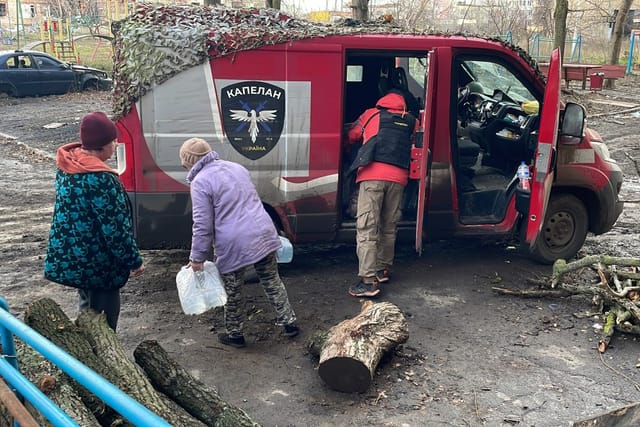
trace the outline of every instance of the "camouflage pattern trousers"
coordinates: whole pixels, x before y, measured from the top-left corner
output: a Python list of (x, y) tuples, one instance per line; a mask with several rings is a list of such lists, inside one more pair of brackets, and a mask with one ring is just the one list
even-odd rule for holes
[[(276, 312), (276, 325), (281, 326), (293, 324), (296, 320), (295, 314), (290, 304), (285, 286), (279, 275), (275, 251), (253, 265), (256, 271), (259, 281), (268, 300)], [(245, 314), (244, 301), (242, 294), (245, 273), (248, 267), (244, 267), (231, 273), (221, 274), (224, 284), (228, 299), (224, 309), (224, 315), (226, 331), (231, 336), (238, 336), (243, 335), (243, 330)]]

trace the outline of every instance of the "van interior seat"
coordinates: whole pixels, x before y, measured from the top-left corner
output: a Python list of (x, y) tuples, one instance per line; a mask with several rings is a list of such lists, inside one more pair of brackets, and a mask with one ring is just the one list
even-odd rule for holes
[(470, 167), (476, 164), (480, 151), (480, 145), (474, 142), (470, 139), (465, 137), (461, 137), (457, 139), (458, 151), (458, 156), (460, 167)]

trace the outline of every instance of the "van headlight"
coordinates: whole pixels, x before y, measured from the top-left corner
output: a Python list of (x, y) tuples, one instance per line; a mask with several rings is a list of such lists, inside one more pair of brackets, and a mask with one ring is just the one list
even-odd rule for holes
[(601, 142), (593, 142), (592, 140), (591, 145), (594, 150), (602, 160), (613, 163), (617, 163), (615, 159), (611, 158), (608, 148), (605, 143)]

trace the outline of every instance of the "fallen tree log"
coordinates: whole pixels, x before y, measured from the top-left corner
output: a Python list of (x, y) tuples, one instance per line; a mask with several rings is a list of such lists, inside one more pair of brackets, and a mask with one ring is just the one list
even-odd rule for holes
[[(70, 377), (32, 348), (16, 337), (15, 342), (17, 359), (21, 373), (60, 408), (80, 425), (84, 427), (99, 427), (100, 423), (83, 402)], [(25, 406), (38, 422), (39, 425), (48, 425), (41, 413), (26, 402)]]
[(178, 426), (199, 426), (203, 424), (189, 415), (182, 407), (157, 391), (143, 372), (128, 356), (118, 339), (115, 332), (110, 328), (103, 314), (99, 314), (92, 310), (81, 311), (76, 321), (81, 331), (92, 345), (94, 352), (99, 355), (109, 370), (113, 372), (114, 385), (137, 400), (149, 409), (172, 424)]
[[(114, 331), (108, 326), (104, 314), (99, 314), (91, 310), (81, 312), (77, 320), (77, 325), (73, 324), (54, 300), (46, 298), (30, 304), (25, 315), (25, 322), (34, 329), (120, 389), (173, 425), (180, 426), (200, 426), (204, 424), (187, 414), (185, 410), (156, 391), (142, 372), (128, 357), (118, 340)], [(113, 420), (108, 424), (100, 418), (101, 425), (122, 425), (124, 420)], [(83, 403), (88, 393), (82, 386), (75, 382), (78, 393), (83, 393)], [(101, 401), (91, 394), (93, 404)], [(92, 404), (90, 408), (95, 415), (99, 417)], [(109, 408), (102, 404), (103, 408)]]
[(367, 390), (372, 381), (375, 370), (383, 354), (394, 347), (407, 341), (409, 335), (407, 322), (401, 310), (393, 304), (387, 302), (377, 303), (367, 301), (362, 304), (361, 312), (355, 317), (344, 321), (333, 327), (328, 331), (320, 354), (319, 367), (319, 375), (328, 386), (335, 390), (345, 392), (363, 392)]
[[(99, 357), (93, 351), (91, 345), (82, 334), (77, 326), (73, 324), (57, 303), (51, 299), (45, 298), (36, 301), (28, 305), (25, 311), (24, 322), (33, 329), (78, 360), (105, 378), (109, 382), (114, 382), (114, 376)], [(74, 380), (70, 380), (76, 393), (80, 396), (84, 404), (98, 420), (101, 425), (118, 425), (123, 423), (123, 419), (103, 402)]]
[(209, 426), (258, 427), (243, 410), (222, 400), (215, 389), (208, 386), (195, 378), (173, 360), (169, 356), (163, 348), (155, 341), (148, 340), (139, 344), (134, 351), (134, 357), (136, 362), (144, 371), (154, 387), (162, 392), (185, 409), (193, 416)]

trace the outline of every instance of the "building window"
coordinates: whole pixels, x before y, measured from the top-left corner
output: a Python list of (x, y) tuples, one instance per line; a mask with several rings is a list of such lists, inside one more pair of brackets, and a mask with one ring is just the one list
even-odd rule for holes
[(0, 16), (6, 16), (7, 11), (6, 4), (7, 3), (0, 3)]

